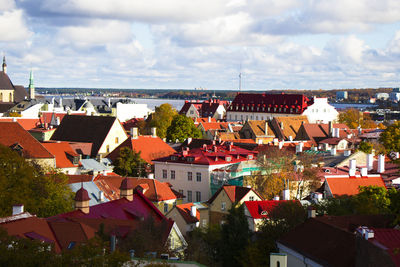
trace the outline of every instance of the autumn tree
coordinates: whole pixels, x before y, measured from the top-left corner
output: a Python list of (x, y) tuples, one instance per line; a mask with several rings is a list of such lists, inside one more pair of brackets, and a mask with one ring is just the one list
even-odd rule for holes
[(24, 204), (26, 210), (40, 217), (47, 217), (72, 210), (73, 206), (73, 194), (68, 185), (68, 178), (63, 174), (53, 171), (46, 173), (40, 166), (27, 161), (16, 152), (0, 144), (0, 192), (0, 216), (10, 216), (13, 204)]
[(371, 118), (369, 114), (360, 112), (359, 110), (352, 108), (346, 110), (339, 113), (339, 122), (342, 123), (346, 124), (349, 128), (354, 129), (360, 127), (365, 129), (370, 128), (376, 128), (377, 126), (373, 120)]
[(177, 112), (170, 104), (166, 103), (155, 108), (155, 111), (151, 116), (150, 120), (146, 123), (146, 128), (149, 129), (153, 127), (157, 127), (157, 135), (161, 138), (166, 138), (167, 134), (167, 130), (171, 123), (174, 116), (177, 115)]
[(373, 144), (364, 141), (360, 143), (358, 147), (359, 150), (364, 152), (365, 153), (369, 154), (372, 153), (373, 148)]
[(170, 126), (168, 127), (167, 132), (167, 139), (172, 141), (179, 140), (179, 142), (184, 142), (188, 137), (197, 138), (201, 138), (202, 136), (201, 132), (194, 124), (192, 119), (183, 115), (176, 115), (173, 119)]
[(113, 171), (118, 174), (124, 176), (138, 177), (142, 177), (146, 176), (146, 167), (147, 163), (141, 158), (141, 151), (137, 152), (127, 147), (124, 147), (120, 149), (118, 158), (114, 162), (114, 167)]
[(384, 146), (387, 151), (395, 151), (400, 152), (400, 121), (397, 121), (386, 128), (386, 130), (382, 133), (380, 137), (380, 141)]

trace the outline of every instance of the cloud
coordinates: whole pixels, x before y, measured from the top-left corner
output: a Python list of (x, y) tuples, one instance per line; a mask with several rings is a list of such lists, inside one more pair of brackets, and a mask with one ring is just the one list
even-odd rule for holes
[(25, 24), (24, 20), (23, 11), (21, 10), (12, 10), (10, 11), (6, 11), (0, 14), (0, 42), (8, 42), (24, 40), (28, 39), (33, 33), (29, 31)]

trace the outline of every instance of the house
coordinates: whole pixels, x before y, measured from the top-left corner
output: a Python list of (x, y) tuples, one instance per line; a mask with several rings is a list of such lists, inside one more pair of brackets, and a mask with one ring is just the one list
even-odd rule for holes
[(307, 116), (309, 123), (323, 123), (336, 122), (338, 118), (339, 113), (338, 112), (333, 106), (328, 103), (328, 98), (318, 98), (314, 97), (313, 99), (313, 103), (306, 108), (307, 109), (301, 114)]
[(192, 117), (193, 121), (195, 125), (196, 126), (197, 126), (202, 122), (207, 122), (214, 123), (218, 121), (214, 118), (210, 117), (203, 118), (199, 117), (200, 118), (196, 117)]
[[(319, 146), (321, 141), (330, 138), (339, 138), (340, 140), (345, 139), (350, 137), (351, 132), (348, 126), (344, 124), (337, 124), (331, 123), (327, 124), (311, 123), (305, 123), (301, 125), (295, 138), (295, 140), (302, 141), (311, 141), (314, 146)], [(321, 149), (323, 148), (321, 145)]]
[(52, 136), (50, 140), (60, 141), (92, 143), (91, 157), (96, 157), (97, 155), (106, 156), (128, 138), (120, 122), (115, 117), (99, 116), (66, 115)]
[(307, 123), (309, 123), (307, 116), (301, 115), (300, 116), (284, 117), (273, 117), (269, 124), (270, 128), (272, 129), (274, 133), (276, 138), (280, 140), (292, 141), (296, 136), (302, 124)]
[(266, 144), (273, 140), (275, 138), (275, 134), (272, 130), (269, 124), (269, 121), (265, 120), (248, 120), (244, 125), (239, 132), (241, 138), (246, 139), (252, 139), (258, 144)]
[(175, 221), (182, 234), (186, 236), (189, 232), (193, 231), (196, 227), (206, 227), (208, 222), (208, 209), (207, 205), (200, 203), (184, 203), (186, 204), (175, 205), (166, 215), (166, 217)]
[(286, 234), (276, 242), (280, 253), (286, 254), (287, 266), (336, 266), (340, 267), (361, 266), (398, 266), (400, 262), (400, 258), (395, 249), (399, 247), (400, 241), (400, 231), (395, 229), (389, 228), (391, 221), (387, 216), (379, 215), (351, 215), (347, 216), (325, 216), (310, 218)]
[[(69, 179), (69, 184), (72, 190), (76, 193), (81, 187), (81, 181), (91, 197), (90, 206), (104, 202), (115, 200), (120, 198), (119, 190), (119, 186), (125, 178), (113, 173), (108, 174), (99, 174), (95, 176), (89, 175), (68, 175)], [(180, 204), (183, 202), (184, 196), (172, 188), (170, 184), (149, 178), (142, 178), (128, 177), (130, 183), (134, 188), (138, 190), (148, 199), (164, 214), (165, 214), (175, 206)]]
[(228, 101), (224, 101), (217, 99), (211, 99), (203, 101), (185, 101), (185, 103), (179, 112), (179, 114), (182, 114), (192, 118), (196, 118), (209, 117), (213, 118), (217, 120), (221, 120), (225, 118), (226, 108), (229, 103)]
[(201, 131), (204, 138), (210, 140), (212, 140), (217, 139), (220, 133), (232, 132), (229, 127), (229, 123), (225, 122), (200, 122), (197, 127)]
[(209, 224), (219, 224), (224, 222), (226, 216), (233, 205), (240, 205), (247, 201), (260, 201), (264, 199), (255, 191), (251, 188), (239, 186), (229, 185), (223, 185), (207, 202), (209, 209)]
[[(92, 206), (89, 206), (90, 197), (87, 191), (82, 187), (76, 192), (75, 199), (75, 210), (47, 218), (48, 222), (63, 222), (74, 221), (86, 224), (98, 230), (101, 224), (108, 221), (114, 222), (113, 226), (107, 231), (107, 224), (105, 228), (107, 232), (112, 232), (117, 235), (116, 238), (119, 239), (123, 238), (131, 231), (140, 226), (141, 222), (147, 223), (150, 219), (156, 226), (163, 226), (160, 238), (160, 242), (167, 244), (172, 252), (181, 253), (187, 244), (175, 222), (165, 217), (139, 190), (135, 190), (129, 179), (124, 178), (119, 186), (121, 198)], [(126, 227), (121, 227), (122, 223)], [(116, 231), (119, 229), (125, 231)]]
[(15, 122), (0, 122), (0, 144), (4, 145), (17, 152), (23, 157), (28, 160), (37, 162), (40, 166), (55, 167), (55, 157), (38, 141), (27, 132), (19, 123)]
[(258, 231), (259, 226), (261, 225), (264, 219), (268, 219), (270, 214), (274, 208), (284, 201), (287, 201), (285, 200), (260, 200), (258, 201), (244, 201), (244, 212), (246, 217), (248, 221), (249, 229), (254, 232)]
[(176, 152), (176, 151), (156, 135), (156, 128), (152, 128), (152, 135), (138, 135), (138, 128), (131, 128), (130, 138), (128, 138), (121, 144), (112, 151), (107, 157), (113, 161), (115, 161), (119, 156), (120, 150), (125, 147), (129, 148), (133, 151), (140, 152), (141, 158), (149, 164), (153, 164), (152, 160), (159, 158), (168, 156)]
[(279, 94), (253, 93), (238, 93), (227, 110), (227, 121), (236, 121), (259, 120), (269, 120), (275, 117), (286, 117), (302, 115), (302, 114), (308, 106), (312, 104), (312, 100), (308, 99), (304, 94), (289, 94), (283, 93)]
[(0, 113), (4, 113), (6, 112), (17, 103), (23, 100), (28, 97), (28, 93), (23, 86), (15, 85), (12, 83), (7, 73), (7, 66), (5, 56), (3, 56), (2, 72), (0, 70)]
[(55, 168), (66, 174), (79, 174), (80, 172), (79, 167), (80, 169), (80, 159), (81, 159), (79, 154), (75, 152), (68, 142), (64, 142), (58, 141), (60, 142), (47, 142), (42, 144), (49, 152), (55, 156), (56, 165)]
[[(201, 147), (193, 148), (185, 147), (181, 152), (177, 152), (167, 157), (157, 159), (153, 160), (155, 172), (155, 176), (159, 181), (168, 182), (173, 185), (173, 187), (186, 196), (186, 202), (200, 202), (210, 198), (213, 193), (224, 183), (236, 179), (243, 179), (243, 175), (249, 175), (252, 167), (256, 167), (254, 162), (257, 152), (252, 152), (230, 144), (214, 142), (210, 145), (205, 144)], [(248, 164), (248, 166), (243, 167), (243, 164)]]

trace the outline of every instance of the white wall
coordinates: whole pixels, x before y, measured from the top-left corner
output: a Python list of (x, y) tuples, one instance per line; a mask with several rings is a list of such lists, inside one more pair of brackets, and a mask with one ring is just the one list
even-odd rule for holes
[(333, 106), (328, 103), (328, 99), (326, 98), (318, 98), (314, 97), (314, 102), (312, 105), (308, 106), (306, 110), (304, 111), (302, 115), (306, 115), (308, 119), (309, 123), (328, 123), (331, 121), (333, 122), (337, 120), (339, 114)]
[(30, 118), (38, 118), (39, 116), (40, 109), (42, 108), (43, 104), (36, 104), (23, 111), (21, 111), (21, 117)]
[(254, 112), (227, 111), (227, 117), (226, 115), (227, 121), (236, 121), (257, 120), (269, 120), (270, 118), (277, 117), (290, 117), (299, 116), (299, 114), (279, 113), (274, 113)]
[(151, 112), (152, 114), (152, 110), (147, 107), (147, 104), (124, 103), (122, 103), (118, 102), (116, 105), (116, 115), (118, 119), (122, 122), (123, 122), (132, 118), (143, 118), (147, 117)]

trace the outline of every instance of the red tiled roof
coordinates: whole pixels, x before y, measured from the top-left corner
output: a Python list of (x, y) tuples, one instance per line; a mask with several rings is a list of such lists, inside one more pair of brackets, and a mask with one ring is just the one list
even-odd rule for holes
[(126, 131), (130, 131), (131, 128), (138, 127), (138, 123), (144, 121), (144, 118), (134, 118), (130, 119), (126, 121), (121, 123), (123, 127)]
[[(56, 120), (56, 118), (60, 118), (60, 123), (66, 115), (68, 115), (67, 111), (62, 113), (50, 112), (43, 111), (41, 112), (40, 123), (46, 124), (44, 123), (50, 124), (54, 116), (54, 120)], [(69, 115), (80, 115), (84, 116), (87, 114), (83, 112), (81, 113), (73, 113)]]
[(120, 148), (127, 147), (137, 152), (141, 152), (141, 158), (147, 162), (147, 163), (152, 164), (152, 160), (159, 158), (168, 156), (176, 152), (175, 150), (166, 143), (159, 137), (145, 136), (138, 136), (137, 140), (129, 138), (123, 142), (123, 143), (110, 153), (107, 157), (114, 161), (119, 155)]
[(175, 153), (171, 156), (157, 159), (152, 161), (163, 162), (172, 162), (188, 164), (210, 165), (227, 164), (231, 164), (249, 160), (249, 156), (255, 159), (257, 152), (251, 151), (232, 145), (230, 151), (228, 143), (221, 145), (208, 145), (204, 144), (203, 147), (190, 149)]
[(38, 118), (26, 118), (14, 117), (16, 118), (2, 117), (4, 118), (0, 118), (0, 122), (13, 122), (14, 119), (19, 124), (26, 130), (30, 130), (36, 127), (39, 122), (40, 122)]
[(400, 266), (400, 230), (396, 229), (379, 229), (373, 228), (374, 234), (374, 238), (368, 240), (379, 247), (385, 247), (385, 249), (391, 257), (396, 266)]
[[(308, 138), (312, 141), (314, 145), (318, 144), (321, 140), (327, 139), (330, 135), (329, 130), (329, 124), (306, 123), (305, 123), (300, 127), (300, 128), (298, 132), (299, 134), (302, 127), (305, 132)], [(348, 133), (350, 133), (349, 130), (350, 130), (348, 126), (344, 124), (333, 124), (333, 128), (338, 128), (340, 129), (339, 136), (341, 138), (347, 138)], [(296, 139), (298, 139), (297, 136)]]
[(285, 202), (285, 200), (265, 200), (261, 201), (245, 201), (244, 203), (248, 210), (252, 218), (255, 219), (268, 218), (271, 211), (278, 205), (283, 202)]
[(229, 185), (223, 185), (220, 189), (216, 191), (212, 197), (206, 202), (211, 203), (212, 203), (222, 190), (224, 190), (231, 201), (233, 203), (241, 201), (245, 195), (246, 196), (251, 190), (261, 198), (259, 199), (263, 199), (256, 191), (251, 188), (239, 186)]
[(228, 101), (224, 101), (217, 99), (209, 99), (211, 100), (199, 101), (185, 101), (185, 103), (179, 112), (179, 114), (186, 114), (192, 104), (195, 107), (200, 117), (204, 117), (213, 116), (216, 111), (220, 105), (227, 106), (229, 102)]
[(228, 129), (229, 122), (202, 122), (198, 125), (200, 126), (201, 124), (205, 131), (212, 130), (224, 130)]
[(78, 167), (78, 165), (74, 165), (71, 160), (71, 159), (68, 158), (67, 154), (74, 157), (78, 157), (79, 156), (73, 149), (68, 142), (63, 142), (59, 141), (61, 142), (45, 142), (41, 144), (51, 153), (56, 157), (56, 167), (59, 168), (69, 168)]
[(211, 117), (199, 118), (196, 117), (192, 118), (194, 122), (195, 125), (197, 125), (202, 122), (209, 122), (214, 123), (212, 122), (217, 122), (217, 120), (215, 118)]
[(55, 158), (44, 146), (25, 130), (23, 129), (21, 125), (16, 122), (0, 122), (0, 144), (10, 147), (17, 144), (22, 147), (22, 156), (26, 158)]
[(72, 175), (68, 174), (66, 175), (68, 178), (68, 184), (71, 184), (81, 182), (87, 182), (92, 181), (93, 177), (92, 175), (82, 175), (84, 174), (78, 175)]
[(348, 177), (344, 178), (334, 177), (336, 178), (325, 177), (325, 180), (329, 187), (332, 195), (355, 195), (359, 193), (359, 187), (364, 186), (378, 186), (386, 188), (384, 183), (381, 177), (370, 177), (354, 178)]
[(186, 222), (186, 223), (190, 224), (191, 223), (195, 223), (199, 221), (200, 219), (200, 213), (196, 208), (196, 217), (193, 217), (191, 213), (191, 207), (195, 204), (191, 203), (186, 203), (184, 204), (176, 205), (176, 207), (178, 211)]
[[(275, 113), (282, 113), (301, 114), (312, 102), (312, 100), (309, 100), (305, 95), (301, 94), (266, 94), (238, 93), (234, 100), (232, 102), (227, 111), (236, 112), (243, 112), (250, 111), (254, 112)], [(289, 111), (292, 109), (292, 112)]]

